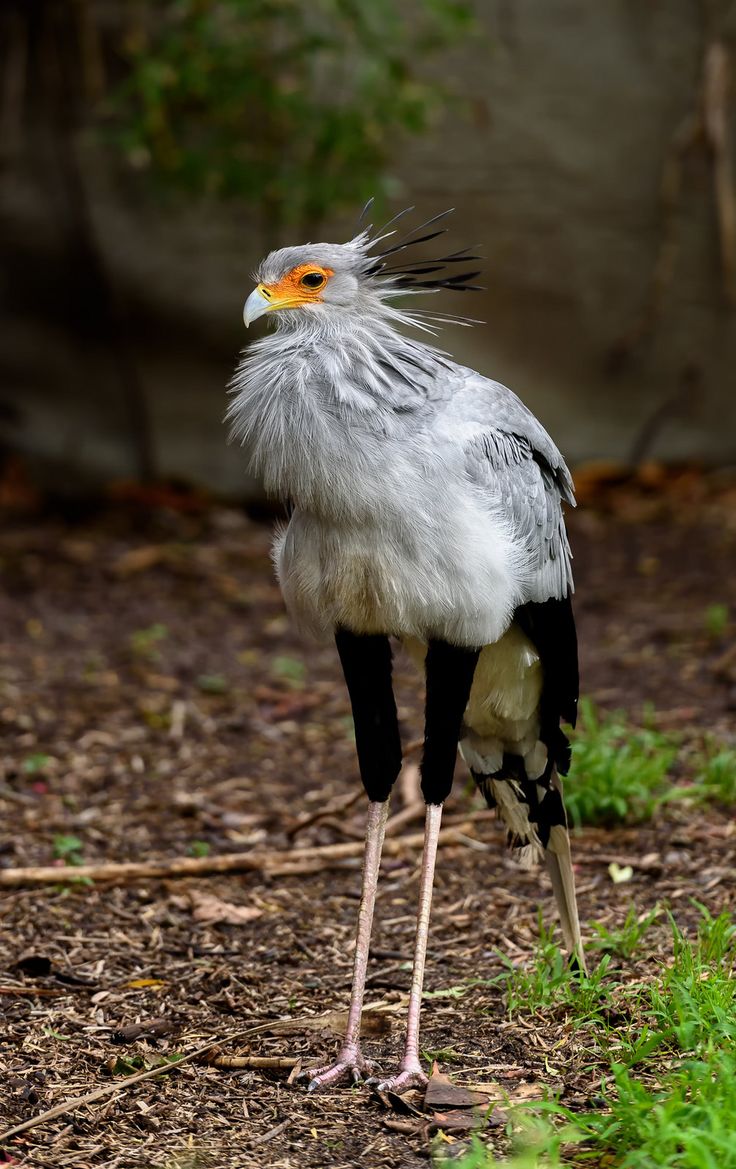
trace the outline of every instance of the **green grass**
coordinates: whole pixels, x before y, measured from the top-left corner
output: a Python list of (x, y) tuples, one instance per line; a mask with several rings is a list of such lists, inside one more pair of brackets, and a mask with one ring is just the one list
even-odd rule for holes
[(711, 741), (690, 755), (686, 763), (693, 778), (686, 784), (673, 782), (671, 773), (678, 751), (677, 738), (646, 726), (632, 726), (621, 713), (600, 714), (589, 700), (582, 700), (578, 726), (572, 736), (573, 744), (572, 765), (565, 787), (565, 801), (571, 823), (575, 826), (586, 825), (612, 826), (618, 823), (635, 824), (649, 820), (666, 804), (676, 802), (699, 806), (716, 803), (728, 806), (736, 804), (736, 750)]
[(632, 727), (621, 714), (599, 715), (590, 700), (582, 700), (578, 726), (573, 735), (573, 750), (571, 770), (565, 787), (565, 801), (572, 824), (610, 825), (621, 822), (633, 824), (649, 820), (659, 807), (671, 797), (672, 787), (669, 774), (677, 752), (677, 745), (671, 737), (652, 729)]
[(586, 1022), (599, 1021), (610, 1000), (610, 981), (606, 977), (611, 958), (606, 954), (586, 978), (570, 968), (568, 957), (560, 949), (553, 937), (554, 930), (545, 928), (540, 915), (539, 940), (532, 963), (528, 966), (512, 966), (502, 954), (502, 959), (508, 967), (508, 972), (504, 978), (508, 1010), (511, 1015), (532, 1011), (551, 1011), (568, 1014), (572, 1012), (577, 1020)]
[(84, 846), (83, 841), (75, 835), (60, 834), (53, 837), (53, 854), (56, 859), (63, 860), (68, 866), (80, 866), (84, 864), (83, 850)]
[(736, 980), (733, 975), (736, 956), (736, 930), (728, 915), (724, 913), (715, 918), (703, 911), (697, 937), (693, 942), (688, 941), (672, 920), (673, 944), (673, 962), (650, 988), (647, 1010), (652, 1026), (663, 1036), (663, 1040), (683, 1052), (696, 1054), (722, 1044), (732, 1044), (736, 1038)]
[(647, 913), (639, 913), (633, 903), (627, 912), (626, 918), (621, 926), (611, 928), (595, 922), (589, 923), (597, 935), (590, 944), (597, 950), (624, 959), (630, 959), (641, 947), (643, 940), (652, 924), (656, 921), (662, 911), (659, 904)]
[(736, 750), (720, 747), (716, 744), (709, 744), (706, 750), (696, 762), (692, 791), (692, 798), (699, 803), (718, 803), (730, 805), (736, 802)]
[(704, 619), (704, 626), (709, 637), (714, 640), (720, 639), (724, 634), (728, 628), (730, 617), (729, 608), (726, 604), (720, 603), (713, 603), (705, 610)]
[[(514, 1169), (561, 1169), (562, 1165), (639, 1169), (736, 1169), (736, 927), (727, 912), (714, 917), (701, 906), (696, 936), (688, 938), (669, 913), (670, 947), (664, 952), (649, 948), (651, 927), (665, 924), (664, 911), (657, 907), (645, 915), (632, 910), (618, 929), (599, 926), (593, 948), (606, 951), (587, 979), (570, 970), (548, 931), (542, 929), (532, 961), (524, 968), (510, 968), (504, 977), (510, 1015), (565, 1014), (579, 1052), (583, 1047), (600, 1072), (600, 1108), (576, 1114), (553, 1098), (512, 1108), (506, 1134), (512, 1152), (503, 1158), (474, 1137), (457, 1158), (439, 1150), (435, 1163), (445, 1169), (493, 1169), (502, 1164)], [(631, 971), (631, 958), (636, 953), (647, 963), (648, 978)], [(614, 955), (627, 959), (618, 975), (611, 963)], [(615, 1026), (606, 1012), (615, 1006)]]

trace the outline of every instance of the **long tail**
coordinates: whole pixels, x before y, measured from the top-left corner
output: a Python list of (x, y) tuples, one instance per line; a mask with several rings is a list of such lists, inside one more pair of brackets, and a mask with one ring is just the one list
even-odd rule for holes
[[(546, 867), (551, 881), (560, 919), (564, 940), (569, 953), (575, 958), (580, 969), (585, 973), (587, 970), (581, 935), (568, 829), (565, 823), (551, 826), (545, 852)], [(564, 816), (562, 781), (555, 771), (551, 777), (551, 787), (558, 793)]]
[(522, 760), (505, 755), (503, 771), (490, 776), (473, 775), (489, 806), (495, 807), (508, 830), (509, 844), (522, 867), (529, 868), (544, 857), (558, 909), (565, 946), (578, 968), (585, 972), (586, 966), (581, 934), (566, 814), (564, 808), (562, 782), (554, 767), (550, 767), (545, 780), (532, 781), (526, 778)]

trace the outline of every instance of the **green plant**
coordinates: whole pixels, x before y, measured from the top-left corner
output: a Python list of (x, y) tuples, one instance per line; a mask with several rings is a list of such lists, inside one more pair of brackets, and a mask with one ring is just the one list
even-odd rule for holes
[(716, 640), (720, 639), (727, 629), (729, 622), (729, 608), (726, 604), (720, 603), (713, 603), (705, 610), (704, 622), (707, 634), (711, 639)]
[(200, 840), (193, 840), (190, 844), (188, 850), (189, 854), (193, 857), (203, 858), (208, 856), (211, 851), (211, 846), (208, 842)]
[[(440, 1169), (562, 1169), (568, 1162), (566, 1154), (570, 1147), (580, 1142), (581, 1135), (575, 1124), (568, 1121), (569, 1114), (565, 1113), (565, 1123), (555, 1125), (544, 1112), (548, 1109), (543, 1106), (541, 1112), (522, 1108), (514, 1110), (508, 1127), (512, 1140), (510, 1156), (498, 1157), (475, 1134), (459, 1156), (447, 1156), (446, 1147), (437, 1146), (437, 1155), (433, 1157), (433, 1163)], [(563, 1111), (553, 1103), (548, 1107), (550, 1116), (562, 1116)]]
[(302, 685), (306, 676), (306, 667), (303, 661), (294, 657), (284, 655), (274, 657), (271, 664), (272, 673), (277, 677), (285, 680), (297, 688)]
[(659, 1087), (651, 1089), (634, 1079), (626, 1069), (616, 1066), (613, 1071), (614, 1089), (607, 1098), (607, 1111), (574, 1117), (583, 1139), (591, 1144), (596, 1158), (615, 1159), (615, 1164), (634, 1169), (736, 1169), (736, 1143), (734, 1127), (736, 1112), (736, 1061), (729, 1051), (711, 1051), (704, 1059), (685, 1062), (663, 1079)]
[(168, 637), (169, 630), (165, 624), (155, 623), (150, 626), (134, 631), (130, 636), (130, 646), (134, 654), (153, 660), (159, 656), (157, 648), (158, 644)]
[(380, 178), (385, 164), (404, 135), (421, 132), (448, 95), (425, 63), (473, 25), (471, 5), (463, 0), (419, 0), (408, 9), (392, 0), (314, 0), (307, 5), (298, 0), (168, 0), (146, 7), (145, 31), (126, 46), (131, 70), (107, 106), (115, 138), (131, 166), (190, 192), (245, 200), (260, 207), (273, 235), (282, 221), (318, 221), (330, 209), (355, 204), (389, 185)]
[(611, 928), (593, 921), (589, 924), (598, 936), (591, 942), (591, 947), (621, 958), (631, 958), (640, 946), (651, 925), (663, 913), (659, 904), (647, 913), (640, 913), (633, 903), (629, 908), (625, 919), (621, 926)]
[[(614, 1029), (590, 1011), (590, 1004), (570, 1002), (570, 976), (549, 933), (542, 930), (532, 967), (506, 975), (511, 995), (523, 992), (550, 1011), (556, 998), (578, 1024), (591, 1020), (597, 1025), (588, 1031), (601, 1069), (600, 1110), (574, 1113), (555, 1098), (517, 1106), (510, 1111), (509, 1132), (517, 1136), (511, 1163), (518, 1169), (570, 1163), (617, 1166), (623, 1169), (736, 1169), (736, 1057), (732, 1054), (736, 1032), (736, 927), (727, 913), (713, 915), (701, 906), (696, 938), (688, 939), (671, 916), (672, 958), (668, 964), (658, 961), (654, 978), (610, 986), (614, 1008), (620, 1008)], [(640, 944), (645, 930), (660, 912), (657, 907), (644, 917), (631, 913), (619, 931), (597, 929), (603, 943), (629, 951)], [(499, 1163), (477, 1138), (460, 1158), (443, 1161), (443, 1169), (494, 1169)]]
[(692, 786), (687, 789), (687, 794), (699, 803), (715, 802), (730, 805), (736, 802), (736, 750), (711, 745), (696, 766), (695, 775)]
[(74, 866), (80, 866), (85, 862), (82, 853), (84, 845), (81, 839), (74, 835), (68, 835), (62, 834), (54, 836), (53, 841), (53, 854), (56, 859), (63, 860), (67, 865)]
[(654, 1027), (682, 1051), (697, 1053), (714, 1044), (733, 1043), (736, 1038), (736, 980), (733, 976), (736, 956), (736, 930), (727, 912), (713, 918), (702, 906), (697, 940), (689, 942), (671, 917), (674, 958), (672, 965), (665, 970), (660, 981), (651, 986), (647, 1013)]
[(203, 693), (207, 693), (216, 695), (228, 693), (229, 685), (228, 679), (225, 676), (217, 674), (204, 674), (197, 677), (196, 682), (198, 689)]
[(510, 1014), (540, 1010), (561, 1011), (575, 1018), (579, 1023), (601, 1020), (611, 1000), (611, 988), (613, 981), (609, 974), (610, 955), (605, 955), (598, 964), (588, 975), (584, 975), (570, 965), (569, 957), (561, 951), (554, 937), (554, 929), (545, 927), (540, 914), (539, 921), (539, 939), (531, 962), (523, 966), (514, 966), (501, 954), (502, 959), (507, 966), (507, 973), (501, 977), (506, 985), (507, 1005)]
[(610, 825), (618, 822), (637, 823), (649, 819), (662, 804), (674, 796), (667, 777), (676, 754), (676, 744), (671, 737), (649, 728), (631, 727), (620, 714), (599, 716), (591, 702), (585, 699), (580, 705), (580, 721), (573, 737), (573, 750), (571, 770), (565, 790), (566, 805), (572, 822), (578, 824)]
[(25, 773), (30, 775), (34, 775), (44, 770), (49, 762), (51, 757), (42, 753), (38, 753), (28, 757), (23, 761), (22, 768)]

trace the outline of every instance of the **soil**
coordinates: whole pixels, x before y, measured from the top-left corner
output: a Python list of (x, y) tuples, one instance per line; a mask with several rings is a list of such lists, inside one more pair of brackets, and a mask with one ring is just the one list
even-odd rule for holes
[[(426, 1165), (433, 1141), (448, 1153), (467, 1138), (462, 1131), (438, 1137), (425, 1117), (360, 1087), (311, 1095), (289, 1079), (289, 1061), (323, 1062), (333, 1054), (348, 993), (360, 863), (358, 857), (263, 873), (89, 884), (74, 882), (74, 862), (135, 861), (360, 841), (363, 815), (348, 705), (333, 647), (299, 641), (285, 616), (269, 562), (269, 527), (238, 510), (192, 504), (188, 510), (144, 500), (74, 520), (52, 513), (7, 517), (0, 539), (0, 721), (2, 725), (0, 867), (58, 864), (58, 884), (2, 890), (0, 902), (1, 1124), (4, 1129), (98, 1087), (117, 1082), (121, 1091), (4, 1141), (0, 1161), (30, 1166), (187, 1167), (415, 1167)], [(687, 747), (707, 734), (733, 744), (736, 674), (732, 640), (736, 574), (736, 490), (731, 479), (693, 474), (583, 487), (586, 504), (571, 517), (584, 693), (605, 708), (620, 708), (683, 736), (679, 776), (687, 772)], [(552, 922), (551, 893), (542, 874), (521, 872), (505, 852), (501, 828), (479, 806), (459, 769), (446, 816), (467, 823), (464, 838), (441, 851), (427, 969), (422, 1047), (456, 1083), (493, 1084), (516, 1099), (557, 1085), (571, 1107), (591, 1106), (598, 1074), (561, 1015), (509, 1017), (496, 975), (532, 954), (540, 910)], [(696, 916), (691, 897), (717, 911), (734, 903), (736, 846), (730, 814), (718, 807), (693, 817), (674, 808), (643, 828), (585, 829), (573, 841), (584, 920), (620, 923), (633, 903), (642, 911), (666, 900), (684, 926)], [(384, 861), (367, 997), (385, 1008), (369, 1016), (364, 1050), (388, 1072), (397, 1063), (412, 944), (419, 847), (409, 846)], [(405, 742), (421, 733), (421, 693), (411, 665), (398, 653), (397, 680)], [(152, 1079), (126, 1084), (127, 1075), (218, 1039), (217, 1051)], [(412, 769), (394, 799), (394, 813), (414, 801)], [(634, 869), (631, 881), (614, 884), (607, 868), (613, 860)], [(226, 1066), (235, 1057), (273, 1058), (275, 1067)], [(421, 829), (419, 819), (395, 825), (396, 836)], [(264, 1029), (248, 1040), (227, 1037), (260, 1024)], [(485, 1139), (503, 1144), (501, 1123)]]

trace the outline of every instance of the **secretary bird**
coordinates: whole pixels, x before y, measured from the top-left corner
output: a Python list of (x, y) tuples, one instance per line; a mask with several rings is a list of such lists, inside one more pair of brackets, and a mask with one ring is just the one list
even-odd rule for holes
[(562, 503), (574, 504), (572, 480), (562, 456), (542, 426), (510, 389), (452, 361), (444, 352), (399, 333), (399, 325), (430, 331), (443, 319), (469, 324), (468, 319), (394, 306), (395, 297), (448, 289), (465, 290), (479, 273), (447, 268), (478, 259), (464, 250), (430, 260), (413, 259), (406, 251), (441, 234), (443, 213), (396, 239), (401, 213), (373, 235), (371, 226), (345, 244), (310, 244), (273, 251), (262, 263), (244, 307), (245, 326), (269, 313), (276, 331), (248, 347), (234, 376), (228, 417), (268, 490), (292, 506), (289, 525), (275, 536), (274, 558), (286, 606), (300, 628), (335, 638), (351, 702), (360, 772), (369, 802), (351, 998), (346, 1034), (336, 1062), (310, 1071), (310, 1090), (362, 1078), (369, 1069), (360, 1047), (360, 1024), (381, 853), (390, 793), (401, 767), (402, 751), (393, 690), (391, 636), (400, 640), (423, 666), (426, 679), (425, 731), (420, 780), (426, 814), (413, 968), (404, 1053), (397, 1074), (380, 1084), (399, 1092), (427, 1082), (419, 1061), (418, 1031), (434, 872), (443, 804), (451, 789), (458, 745), (480, 791), (506, 824), (510, 844), (525, 866), (545, 856), (570, 958), (584, 964), (560, 774), (567, 774), (571, 750), (559, 721), (575, 722), (578, 693), (577, 642), (571, 603), (572, 574)]

